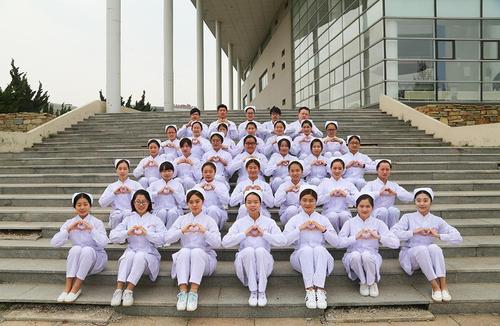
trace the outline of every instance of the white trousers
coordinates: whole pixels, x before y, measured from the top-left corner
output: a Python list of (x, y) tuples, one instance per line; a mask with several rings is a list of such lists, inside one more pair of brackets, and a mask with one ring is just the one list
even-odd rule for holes
[(130, 213), (132, 211), (130, 210), (126, 210), (114, 209), (116, 210), (112, 210), (109, 217), (109, 221), (108, 223), (111, 229), (113, 229), (119, 224), (122, 222), (126, 214)]
[(364, 284), (371, 285), (376, 282), (377, 269), (376, 268), (376, 260), (375, 256), (371, 253), (367, 251), (362, 252), (356, 251), (350, 252), (351, 258), (350, 267), (352, 271), (356, 274), (360, 281), (360, 284)]
[(161, 219), (164, 224), (165, 224), (167, 229), (171, 228), (170, 227), (180, 215), (179, 209), (177, 207), (173, 207), (168, 209), (167, 208), (163, 208), (155, 210), (154, 213), (157, 217)]
[(191, 177), (185, 176), (181, 176), (183, 177), (177, 177), (177, 178), (183, 186), (185, 192), (186, 192), (191, 189), (196, 185), (196, 183)]
[(394, 207), (390, 207), (388, 208), (384, 207), (380, 207), (376, 209), (375, 209), (373, 213), (373, 214), (376, 218), (381, 220), (387, 225), (389, 229), (399, 221), (400, 215), (400, 211), (398, 208)]
[(197, 248), (182, 248), (178, 253), (175, 264), (178, 285), (192, 283), (201, 284), (202, 277), (211, 274), (213, 271), (210, 270), (210, 266), (209, 261), (210, 257), (203, 249)]
[(291, 218), (299, 213), (301, 209), (300, 207), (293, 205), (289, 205), (291, 206), (288, 206), (284, 209), (280, 209), (281, 213), (280, 214), (280, 220), (284, 226)]
[(284, 183), (285, 181), (289, 179), (289, 176), (284, 176), (286, 177), (272, 177), (272, 179), (270, 183), (271, 188), (274, 194), (276, 192), (280, 185)]
[(329, 211), (323, 212), (323, 216), (324, 214), (330, 221), (332, 225), (335, 229), (338, 234), (346, 221), (352, 218), (351, 212), (348, 210), (345, 211), (336, 212), (334, 211)]
[(359, 190), (361, 190), (367, 183), (364, 178), (346, 178), (346, 179), (354, 184), (358, 189)]
[(412, 270), (416, 270), (421, 269), (423, 273), (429, 281), (433, 280), (437, 278), (446, 276), (445, 259), (442, 250), (439, 246), (435, 244), (429, 245), (422, 245), (413, 247), (407, 250), (410, 257), (411, 266)]
[(331, 257), (326, 248), (322, 246), (313, 247), (305, 247), (300, 249), (296, 257), (291, 260), (292, 266), (294, 269), (302, 273), (305, 288), (309, 288), (315, 286), (320, 288), (324, 288), (325, 280), (327, 275), (328, 265), (328, 260)]
[(146, 189), (154, 182), (160, 179), (156, 177), (141, 177), (138, 181), (142, 186), (145, 190)]
[(267, 285), (269, 273), (269, 259), (270, 253), (262, 247), (258, 248), (248, 247), (240, 251), (238, 255), (241, 255), (241, 258), (243, 266), (243, 272), (245, 273), (248, 283), (248, 287), (251, 292), (265, 292)]
[(224, 227), (225, 222), (227, 221), (228, 217), (227, 211), (215, 205), (211, 205), (206, 208), (206, 214), (211, 217), (215, 220), (220, 230)]
[(118, 282), (126, 282), (134, 284), (132, 285), (137, 285), (142, 275), (149, 272), (148, 267), (147, 261), (145, 257), (147, 253), (140, 251), (134, 252), (129, 250), (125, 255), (120, 261), (118, 272)]
[(99, 271), (93, 271), (95, 264), (97, 260), (97, 254), (95, 250), (91, 247), (73, 246), (69, 251), (67, 259), (67, 265), (66, 278), (72, 278), (76, 277), (81, 280), (85, 280), (88, 275)]

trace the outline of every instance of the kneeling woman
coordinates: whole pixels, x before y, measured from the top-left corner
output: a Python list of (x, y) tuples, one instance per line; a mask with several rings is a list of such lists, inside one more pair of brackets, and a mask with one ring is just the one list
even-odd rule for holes
[(434, 243), (435, 239), (439, 239), (445, 242), (459, 244), (462, 240), (460, 233), (441, 218), (430, 213), (431, 204), (434, 198), (433, 192), (431, 188), (416, 188), (414, 192), (415, 203), (417, 207), (417, 211), (413, 213), (404, 214), (399, 221), (390, 229), (399, 239), (405, 241), (402, 246), (399, 256), (400, 264), (407, 274), (411, 275), (416, 270), (421, 269), (423, 273), (430, 282), (432, 289), (432, 300), (439, 302), (443, 301), (447, 302), (451, 300), (446, 281), (446, 273), (444, 256), (442, 250), (438, 245)]
[(343, 246), (348, 248), (342, 260), (349, 278), (353, 280), (359, 279), (360, 283), (360, 294), (364, 296), (378, 297), (379, 293), (377, 283), (380, 279), (380, 269), (382, 262), (382, 258), (378, 251), (380, 244), (393, 249), (399, 248), (399, 240), (388, 228), (384, 222), (372, 216), (374, 203), (374, 198), (368, 194), (363, 194), (356, 199), (357, 216), (346, 221), (339, 234)]
[(182, 310), (193, 311), (197, 309), (198, 301), (198, 290), (203, 276), (211, 275), (215, 270), (217, 262), (214, 248), (220, 247), (221, 243), (220, 233), (217, 224), (213, 218), (205, 214), (202, 208), (205, 199), (204, 190), (200, 188), (193, 188), (186, 193), (186, 201), (191, 212), (181, 216), (177, 219), (169, 230), (166, 235), (166, 243), (172, 243), (180, 240), (181, 249), (172, 256), (173, 261), (171, 274), (172, 278), (176, 278), (179, 286), (179, 291), (177, 305), (177, 310), (182, 311)]
[(306, 291), (305, 299), (307, 308), (312, 309), (327, 309), (326, 292), (324, 288), (326, 276), (330, 275), (333, 270), (334, 264), (334, 260), (332, 256), (325, 247), (325, 241), (337, 248), (340, 243), (336, 233), (328, 218), (320, 214), (315, 211), (318, 195), (316, 188), (312, 186), (302, 188), (299, 194), (299, 199), (303, 211), (289, 220), (285, 227), (284, 232), (288, 245), (294, 244), (295, 249), (290, 258), (291, 263), (293, 268), (302, 274)]
[(224, 247), (232, 247), (239, 244), (239, 250), (236, 254), (235, 265), (236, 274), (243, 284), (249, 288), (250, 292), (250, 296), (248, 301), (250, 306), (266, 306), (267, 302), (266, 294), (267, 280), (273, 269), (274, 260), (270, 252), (271, 246), (280, 247), (286, 245), (286, 240), (284, 236), (274, 220), (267, 216), (261, 215), (260, 211), (262, 200), (262, 192), (254, 190), (250, 190), (245, 193), (245, 204), (248, 214), (238, 220), (232, 225), (227, 234), (221, 242)]
[(51, 245), (55, 247), (60, 247), (64, 245), (69, 238), (73, 246), (69, 251), (67, 259), (66, 279), (65, 290), (57, 297), (57, 302), (73, 302), (78, 298), (81, 293), (81, 286), (87, 275), (95, 274), (100, 272), (104, 269), (107, 262), (107, 255), (104, 249), (108, 241), (103, 222), (90, 214), (90, 210), (92, 205), (92, 195), (85, 193), (75, 193), (72, 198), (72, 203), (77, 215), (64, 223), (59, 232), (55, 234), (51, 241)]
[(152, 203), (148, 192), (142, 189), (135, 192), (132, 198), (132, 213), (126, 216), (122, 222), (113, 230), (110, 233), (110, 240), (114, 243), (119, 243), (128, 242), (128, 246), (124, 253), (119, 260), (119, 265), (116, 289), (111, 300), (111, 306), (118, 306), (121, 302), (123, 306), (130, 306), (134, 303), (133, 295), (133, 291), (143, 274), (146, 273), (152, 281), (155, 281), (159, 273), (160, 263), (160, 254), (156, 248), (164, 244), (165, 235), (167, 231), (163, 222), (156, 216), (151, 214), (152, 208)]

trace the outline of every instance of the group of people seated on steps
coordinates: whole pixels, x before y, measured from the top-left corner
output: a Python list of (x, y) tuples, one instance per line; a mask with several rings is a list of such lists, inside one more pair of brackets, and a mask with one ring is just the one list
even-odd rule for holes
[[(382, 259), (379, 247), (400, 248), (399, 259), (402, 269), (410, 275), (419, 268), (430, 283), (432, 300), (448, 302), (451, 298), (447, 285), (444, 253), (435, 240), (458, 244), (463, 239), (456, 229), (430, 211), (435, 196), (431, 188), (418, 188), (409, 192), (390, 179), (393, 161), (386, 159), (374, 160), (360, 152), (362, 138), (358, 135), (348, 135), (345, 140), (336, 135), (340, 126), (337, 121), (327, 121), (324, 125), (326, 137), (311, 119), (309, 107), (299, 107), (297, 120), (289, 124), (282, 120), (280, 108), (274, 107), (269, 112), (271, 119), (263, 123), (255, 121), (256, 107), (245, 107), (246, 120), (238, 126), (227, 118), (228, 109), (223, 103), (217, 107), (217, 120), (207, 125), (201, 121), (201, 111), (193, 107), (190, 121), (180, 127), (170, 124), (165, 127), (166, 140), (149, 139), (147, 143), (149, 155), (141, 160), (132, 172), (137, 181), (128, 178), (132, 163), (126, 159), (115, 159), (114, 164), (118, 180), (107, 187), (98, 200), (101, 207), (111, 206), (108, 238), (103, 222), (91, 214), (93, 196), (84, 192), (74, 194), (71, 201), (77, 215), (66, 221), (50, 243), (58, 248), (70, 240), (72, 244), (68, 254), (65, 290), (57, 298), (58, 302), (73, 302), (80, 296), (82, 284), (87, 276), (104, 271), (107, 261), (106, 247), (108, 243), (127, 244), (127, 248), (119, 260), (116, 288), (111, 299), (111, 306), (130, 306), (134, 303), (133, 292), (144, 273), (154, 282), (159, 275), (161, 256), (157, 248), (179, 243), (180, 249), (172, 255), (171, 275), (178, 283), (177, 310), (195, 311), (198, 305), (198, 291), (203, 278), (214, 273), (217, 263), (216, 249), (238, 247), (234, 261), (235, 273), (250, 293), (248, 301), (250, 306), (267, 306), (266, 286), (273, 269), (273, 248), (293, 246), (290, 262), (294, 270), (303, 275), (306, 308), (324, 310), (327, 306), (325, 280), (333, 272), (334, 260), (331, 247), (345, 250), (342, 262), (349, 278), (359, 283), (359, 295), (377, 297)], [(400, 216), (400, 211), (395, 205), (396, 198), (402, 202), (414, 202), (417, 211)], [(229, 206), (238, 208), (236, 219), (226, 231)], [(271, 207), (279, 208), (279, 224), (271, 217)], [(364, 179), (365, 172), (375, 172), (378, 178), (368, 182)], [(234, 189), (230, 192), (233, 176), (238, 178)], [(354, 206), (357, 214), (353, 217), (350, 209)]]

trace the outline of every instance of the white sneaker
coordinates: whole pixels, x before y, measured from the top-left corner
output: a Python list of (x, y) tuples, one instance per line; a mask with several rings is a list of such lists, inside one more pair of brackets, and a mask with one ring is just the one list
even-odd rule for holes
[(123, 290), (119, 289), (116, 289), (113, 294), (111, 301), (111, 306), (119, 306), (121, 303), (123, 294)]
[(258, 302), (258, 292), (256, 291), (252, 291), (248, 300), (248, 302), (249, 306), (253, 307), (257, 306)]
[(369, 296), (370, 292), (369, 294), (369, 286), (366, 284), (360, 284), (360, 289), (359, 291), (362, 296)]
[(198, 301), (198, 294), (193, 292), (189, 292), (187, 301), (187, 305), (186, 310), (189, 311), (194, 311), (197, 309)]
[(186, 310), (187, 300), (188, 296), (186, 291), (180, 291), (177, 296), (178, 300), (177, 301), (177, 309), (178, 311), (182, 311)]
[(369, 286), (369, 295), (372, 297), (377, 297), (379, 296), (379, 292), (377, 283), (373, 283), (373, 284)]
[(81, 293), (81, 289), (76, 292), (77, 293), (69, 292), (67, 295), (64, 300), (65, 303), (71, 303), (75, 301), (80, 295)]
[(451, 301), (451, 296), (448, 290), (442, 290), (442, 300), (443, 302), (447, 302)]
[(68, 294), (67, 292), (63, 292), (58, 296), (59, 297), (55, 300), (60, 303), (64, 302), (65, 299)]
[(432, 291), (432, 296), (431, 296), (433, 301), (440, 302), (442, 301), (442, 292), (440, 291)]
[(258, 305), (259, 307), (263, 307), (267, 305), (267, 300), (266, 293), (264, 292), (259, 292), (258, 295)]
[(317, 307), (316, 298), (316, 294), (314, 290), (312, 289), (310, 290), (306, 290), (305, 303), (306, 301), (306, 307), (310, 309), (316, 309)]
[(133, 293), (133, 291), (129, 290), (124, 290), (122, 300), (122, 306), (132, 306), (134, 302)]
[(326, 291), (324, 290), (318, 289), (316, 292), (316, 304), (318, 309), (326, 309), (327, 307), (326, 295)]

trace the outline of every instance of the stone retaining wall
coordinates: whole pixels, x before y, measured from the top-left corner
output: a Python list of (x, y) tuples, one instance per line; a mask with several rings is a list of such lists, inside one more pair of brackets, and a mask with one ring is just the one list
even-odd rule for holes
[(428, 104), (430, 105), (420, 106), (415, 108), (416, 110), (452, 127), (477, 125), (495, 123), (500, 122), (500, 105), (482, 105), (460, 104)]
[(7, 114), (0, 114), (0, 131), (21, 132), (26, 132), (35, 128), (55, 118), (56, 116), (51, 114), (45, 113), (11, 113)]

